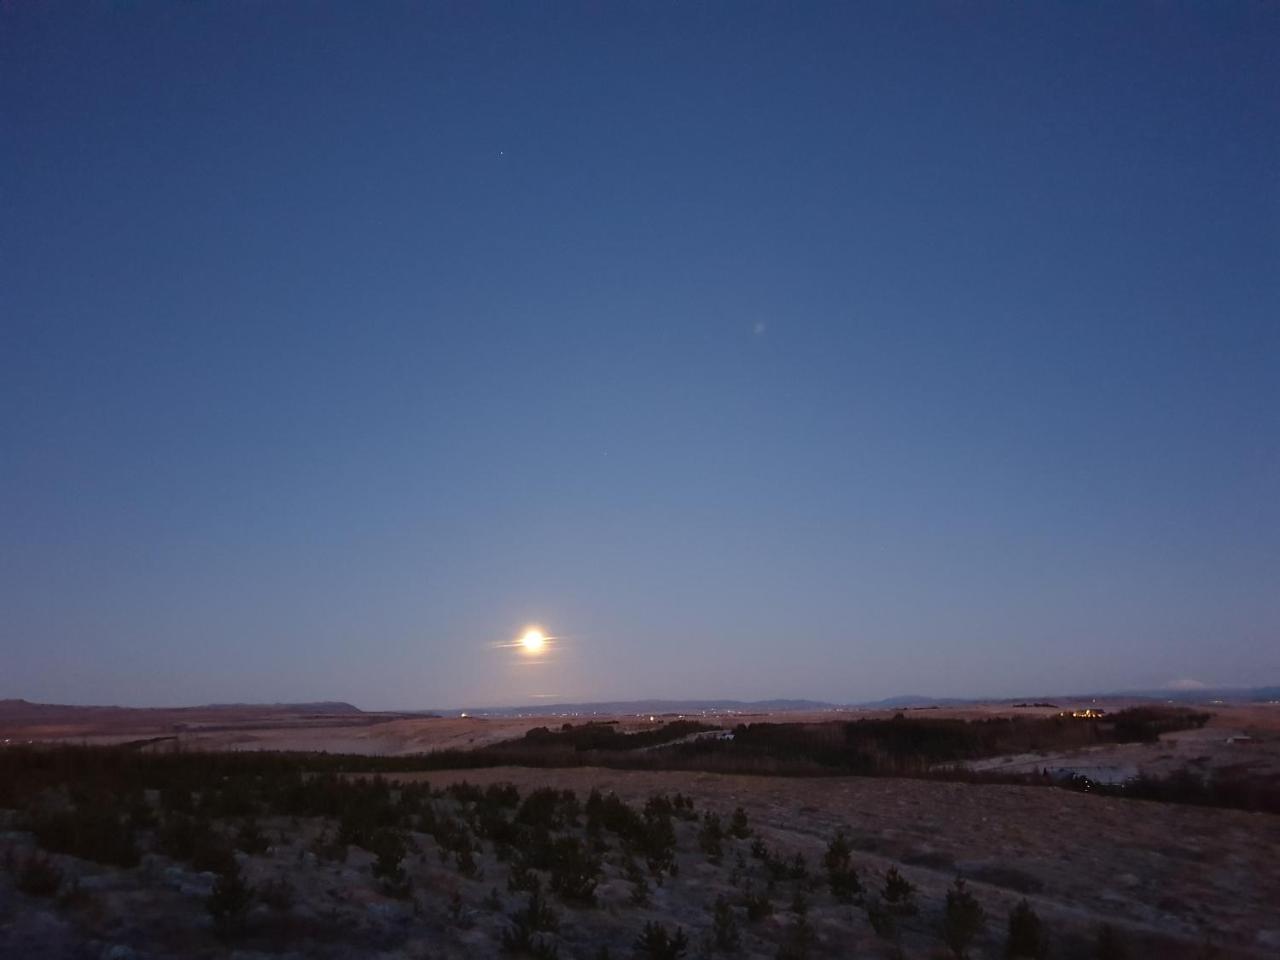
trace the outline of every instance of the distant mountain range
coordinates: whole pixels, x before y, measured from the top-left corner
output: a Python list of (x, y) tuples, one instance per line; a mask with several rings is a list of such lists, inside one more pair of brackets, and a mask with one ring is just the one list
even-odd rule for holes
[(246, 714), (264, 717), (271, 716), (359, 715), (364, 712), (350, 703), (329, 701), (304, 703), (250, 704), (218, 704), (178, 707), (142, 707), (95, 705), (69, 705), (32, 702), (22, 699), (0, 699), (0, 723), (53, 723), (84, 719), (119, 721), (135, 717), (172, 715), (177, 719), (215, 719)]
[(900, 695), (879, 700), (857, 703), (857, 707), (865, 709), (894, 709), (913, 708), (929, 706), (961, 706), (990, 701), (953, 698), (941, 698), (916, 695)]
[(366, 712), (352, 704), (341, 701), (318, 701), (316, 702), (260, 704), (248, 703), (211, 704), (195, 708), (203, 710), (253, 710), (274, 711), (290, 713), (339, 714), (357, 714)]
[[(1125, 691), (1095, 695), (1098, 698), (1135, 698), (1197, 703), (1204, 704), (1219, 701), (1238, 703), (1252, 703), (1280, 701), (1280, 686), (1268, 686), (1249, 688), (1214, 688), (1168, 689)], [(1083, 697), (1075, 699), (1087, 699)]]
[(664, 715), (709, 712), (765, 713), (776, 712), (814, 711), (833, 709), (838, 705), (826, 702), (800, 699), (780, 699), (757, 701), (745, 701), (729, 699), (693, 700), (643, 699), (638, 700), (571, 703), (545, 703), (536, 705), (468, 708), (462, 710), (436, 711), (441, 713), (456, 714), (462, 712), (477, 716), (552, 715), (579, 714)]
[(666, 715), (706, 712), (751, 714), (755, 713), (812, 712), (842, 709), (886, 710), (973, 706), (979, 704), (1009, 705), (1032, 703), (1069, 703), (1096, 700), (1128, 699), (1210, 704), (1216, 701), (1242, 703), (1280, 700), (1280, 687), (1222, 688), (1133, 690), (1104, 693), (1043, 695), (1003, 698), (959, 698), (900, 695), (878, 700), (843, 704), (805, 699), (780, 699), (748, 701), (730, 699), (686, 700), (647, 699), (643, 700), (566, 703), (545, 703), (534, 705), (470, 708), (434, 711), (446, 715), (466, 714), (480, 716), (598, 714)]
[(1249, 688), (1212, 688), (1131, 690), (1102, 693), (1041, 695), (1010, 698), (940, 698), (912, 695), (905, 695), (856, 704), (861, 709), (905, 709), (932, 706), (944, 707), (983, 704), (1011, 705), (1017, 703), (1132, 699), (1207, 704), (1217, 701), (1236, 703), (1253, 703), (1280, 700), (1280, 686)]
[(844, 704), (806, 699), (776, 699), (749, 701), (730, 699), (652, 699), (482, 707), (426, 711), (365, 711), (346, 701), (260, 704), (228, 703), (181, 707), (84, 706), (38, 703), (20, 699), (0, 699), (0, 722), (5, 725), (103, 721), (118, 722), (161, 718), (174, 722), (215, 722), (246, 716), (287, 718), (357, 716), (374, 723), (381, 716), (430, 716), (467, 714), (479, 716), (564, 715), (574, 714), (655, 715), (693, 714), (703, 712), (753, 714), (827, 711), (841, 709), (888, 710), (970, 706), (979, 704), (1010, 705), (1021, 703), (1069, 703), (1096, 700), (1145, 700), (1210, 705), (1215, 702), (1252, 703), (1280, 701), (1280, 686), (1246, 688), (1145, 689), (1069, 695), (1041, 695), (1012, 698), (959, 698), (900, 695), (878, 700)]

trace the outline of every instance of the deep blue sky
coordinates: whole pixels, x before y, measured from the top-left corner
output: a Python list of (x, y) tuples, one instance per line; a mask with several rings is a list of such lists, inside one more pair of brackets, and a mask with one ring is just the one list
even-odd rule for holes
[[(369, 708), (644, 696), (1013, 695), (1160, 685), (1280, 682), (1280, 5), (1259, 3), (1177, 4), (183, 3), (6, 3), (0, 9), (0, 695), (59, 701), (152, 703), (343, 698)], [(532, 621), (565, 638), (550, 661), (532, 667), (495, 645)]]

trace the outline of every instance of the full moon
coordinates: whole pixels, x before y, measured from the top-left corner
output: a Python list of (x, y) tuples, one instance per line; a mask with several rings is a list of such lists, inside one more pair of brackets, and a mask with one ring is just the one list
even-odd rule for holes
[(535, 628), (527, 630), (521, 638), (520, 642), (525, 652), (531, 654), (536, 654), (542, 650), (546, 642), (546, 638), (542, 631)]

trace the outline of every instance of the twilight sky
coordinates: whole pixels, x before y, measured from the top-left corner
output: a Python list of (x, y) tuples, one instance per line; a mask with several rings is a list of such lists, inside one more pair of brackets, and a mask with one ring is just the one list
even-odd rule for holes
[[(374, 709), (657, 696), (873, 698), (894, 694), (1027, 695), (1197, 682), (1236, 685), (1280, 683), (1280, 9), (1276, 4), (182, 3), (0, 4), (0, 698), (147, 704), (340, 698)], [(499, 646), (531, 622), (564, 639), (539, 663)]]

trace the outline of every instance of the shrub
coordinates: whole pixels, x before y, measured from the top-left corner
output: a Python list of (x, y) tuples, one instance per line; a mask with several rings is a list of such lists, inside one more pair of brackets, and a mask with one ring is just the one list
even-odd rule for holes
[(47, 851), (67, 854), (83, 859), (127, 868), (135, 866), (140, 861), (132, 830), (119, 814), (109, 808), (95, 808), (83, 806), (69, 810), (42, 813), (34, 817), (31, 826), (39, 845)]
[(206, 902), (206, 906), (218, 932), (224, 936), (237, 932), (242, 928), (253, 894), (252, 889), (245, 883), (238, 864), (232, 859), (224, 868), (217, 878), (212, 893)]
[(526, 927), (516, 924), (503, 928), (500, 936), (500, 944), (503, 952), (524, 955), (532, 954), (537, 945), (541, 944), (541, 938), (536, 937), (534, 933)]
[(488, 838), (493, 844), (494, 850), (499, 859), (508, 859), (511, 849), (520, 843), (522, 835), (520, 827), (508, 819), (501, 806), (491, 804), (487, 801), (478, 809), (476, 829), (478, 835)]
[(823, 858), (823, 867), (828, 873), (847, 868), (851, 865), (852, 853), (853, 848), (844, 831), (840, 830), (830, 842)]
[(964, 880), (957, 877), (947, 895), (943, 923), (943, 940), (957, 958), (967, 957), (967, 951), (983, 928), (986, 920), (985, 911), (973, 896), (968, 891)]
[(711, 811), (704, 814), (698, 838), (700, 848), (712, 863), (719, 863), (722, 856), (722, 844), (724, 833), (719, 816)]
[(158, 837), (160, 851), (173, 859), (188, 862), (195, 870), (221, 872), (232, 858), (231, 848), (222, 837), (214, 832), (207, 819), (172, 813), (167, 819)]
[(787, 862), (780, 856), (767, 852), (761, 860), (771, 882), (776, 882), (784, 880), (788, 878), (789, 868)]
[(526, 906), (514, 912), (510, 918), (512, 924), (501, 933), (501, 946), (505, 952), (527, 954), (542, 960), (551, 960), (558, 956), (558, 948), (546, 939), (535, 935), (539, 933), (554, 933), (559, 928), (559, 919), (555, 912), (545, 901), (541, 892), (540, 884), (535, 883)]
[(749, 884), (744, 896), (744, 904), (748, 921), (754, 923), (759, 921), (772, 914), (773, 906), (767, 892), (759, 894), (754, 893)]
[(1128, 960), (1128, 951), (1123, 939), (1118, 930), (1109, 924), (1104, 924), (1099, 928), (1091, 956), (1095, 960)]
[(452, 784), (446, 788), (446, 793), (452, 796), (459, 804), (463, 806), (480, 802), (484, 797), (484, 791), (479, 787), (464, 780), (457, 783)]
[(872, 898), (866, 904), (866, 911), (869, 922), (877, 936), (886, 939), (893, 939), (896, 935), (896, 925), (893, 914), (880, 900)]
[(808, 956), (814, 940), (813, 932), (808, 920), (807, 912), (799, 912), (788, 927), (777, 953), (778, 960), (805, 960)]
[(347, 855), (347, 845), (336, 839), (331, 839), (326, 828), (312, 843), (309, 849), (318, 859), (329, 862), (345, 862)]
[(236, 848), (250, 855), (265, 853), (269, 845), (266, 835), (262, 833), (255, 819), (251, 817), (245, 819), (241, 824), (236, 836), (235, 843)]
[(806, 861), (802, 854), (797, 852), (789, 862), (787, 866), (787, 875), (789, 879), (802, 882), (807, 882), (809, 878), (809, 873)]
[(520, 801), (519, 789), (515, 785), (509, 784), (491, 784), (485, 789), (484, 803), (492, 807), (513, 808), (517, 807)]
[(847, 903), (854, 902), (862, 892), (861, 883), (852, 864), (852, 847), (843, 830), (839, 831), (829, 844), (823, 859), (823, 864), (833, 897), (840, 902)]
[(662, 873), (674, 875), (676, 871), (675, 855), (677, 839), (671, 814), (664, 809), (654, 807), (646, 809), (642, 822), (639, 845), (644, 854), (650, 871), (661, 882)]
[(550, 870), (555, 859), (555, 843), (552, 832), (544, 828), (524, 828), (519, 846), (521, 856), (530, 867), (543, 870)]
[(507, 885), (510, 892), (532, 891), (540, 882), (536, 873), (528, 867), (523, 858), (516, 858), (511, 863)]
[(454, 855), (455, 868), (461, 876), (470, 878), (478, 875), (479, 869), (471, 848), (468, 846), (456, 851)]
[(201, 798), (201, 808), (206, 814), (216, 818), (227, 817), (243, 817), (250, 816), (256, 812), (257, 804), (254, 799), (250, 785), (241, 776), (230, 780), (224, 779), (219, 788), (211, 788), (204, 791)]
[(165, 811), (172, 813), (189, 813), (193, 807), (192, 794), (190, 788), (179, 784), (170, 784), (161, 789), (159, 794), (160, 804)]
[(677, 792), (673, 799), (673, 807), (675, 816), (680, 819), (688, 821), (696, 820), (697, 816), (692, 798), (686, 796), (681, 793)]
[(550, 883), (551, 889), (563, 899), (586, 904), (594, 904), (596, 887), (600, 878), (601, 865), (599, 860), (587, 850), (584, 844), (575, 837), (563, 837), (555, 842), (553, 846)]
[(883, 898), (890, 910), (905, 915), (914, 914), (917, 910), (914, 898), (916, 887), (904, 878), (895, 867), (890, 867), (885, 875), (885, 881), (882, 893)]
[(62, 873), (46, 856), (36, 853), (26, 858), (18, 868), (16, 882), (18, 889), (29, 896), (42, 897), (54, 897), (62, 883)]
[(677, 960), (684, 956), (688, 943), (687, 937), (682, 928), (677, 926), (674, 933), (669, 933), (666, 928), (653, 921), (647, 923), (635, 943), (635, 956), (644, 960)]
[(57, 905), (64, 910), (70, 910), (82, 908), (88, 904), (91, 899), (90, 894), (82, 889), (77, 877), (73, 876), (64, 881), (57, 894)]
[(797, 889), (793, 897), (790, 906), (790, 911), (798, 916), (806, 916), (809, 911), (809, 904), (803, 890)]
[(646, 879), (642, 874), (631, 880), (631, 890), (629, 898), (630, 903), (636, 906), (647, 906), (650, 901), (650, 888)]
[(715, 902), (713, 910), (712, 938), (715, 949), (725, 952), (732, 953), (736, 952), (740, 945), (741, 939), (736, 919), (731, 905), (725, 897), (719, 895)]
[(530, 929), (516, 925), (505, 929), (500, 936), (501, 949), (505, 952), (528, 956), (538, 960), (558, 960), (558, 947), (547, 938), (536, 935)]
[(389, 895), (401, 899), (408, 898), (411, 888), (411, 883), (402, 865), (407, 849), (406, 837), (399, 830), (385, 828), (375, 833), (369, 844), (376, 856), (372, 869), (373, 875), (378, 878), (384, 891)]
[(293, 906), (295, 899), (295, 889), (292, 883), (287, 877), (282, 876), (269, 880), (263, 884), (259, 891), (259, 897), (266, 905), (279, 912), (287, 912)]
[(127, 805), (127, 822), (131, 830), (142, 830), (154, 828), (158, 824), (158, 819), (154, 810), (142, 791), (137, 791), (128, 798)]
[(642, 811), (644, 816), (654, 816), (669, 817), (673, 815), (675, 807), (671, 799), (665, 794), (657, 793), (650, 796), (645, 803)]
[(743, 807), (738, 806), (731, 817), (729, 831), (730, 835), (737, 839), (747, 839), (751, 834), (747, 815)]
[(559, 917), (553, 908), (546, 902), (541, 890), (540, 884), (536, 884), (530, 894), (529, 899), (525, 907), (513, 914), (512, 920), (518, 925), (522, 925), (534, 932), (556, 932), (559, 928)]
[(586, 810), (588, 821), (588, 832), (607, 830), (619, 836), (625, 844), (635, 847), (643, 847), (645, 839), (646, 819), (614, 794), (601, 795), (597, 790), (593, 790), (587, 801)]
[(1042, 922), (1025, 898), (1010, 912), (1005, 956), (1011, 960), (1026, 958), (1033, 960), (1043, 960), (1048, 954), (1047, 933)]
[(544, 787), (532, 791), (519, 806), (515, 818), (516, 822), (526, 826), (548, 830), (556, 830), (565, 827), (570, 818), (568, 814), (572, 813), (572, 820), (577, 818), (577, 798), (569, 791), (560, 792), (552, 788)]
[(448, 906), (445, 911), (451, 923), (457, 928), (469, 928), (471, 924), (468, 920), (464, 901), (460, 892), (455, 888), (450, 893)]

